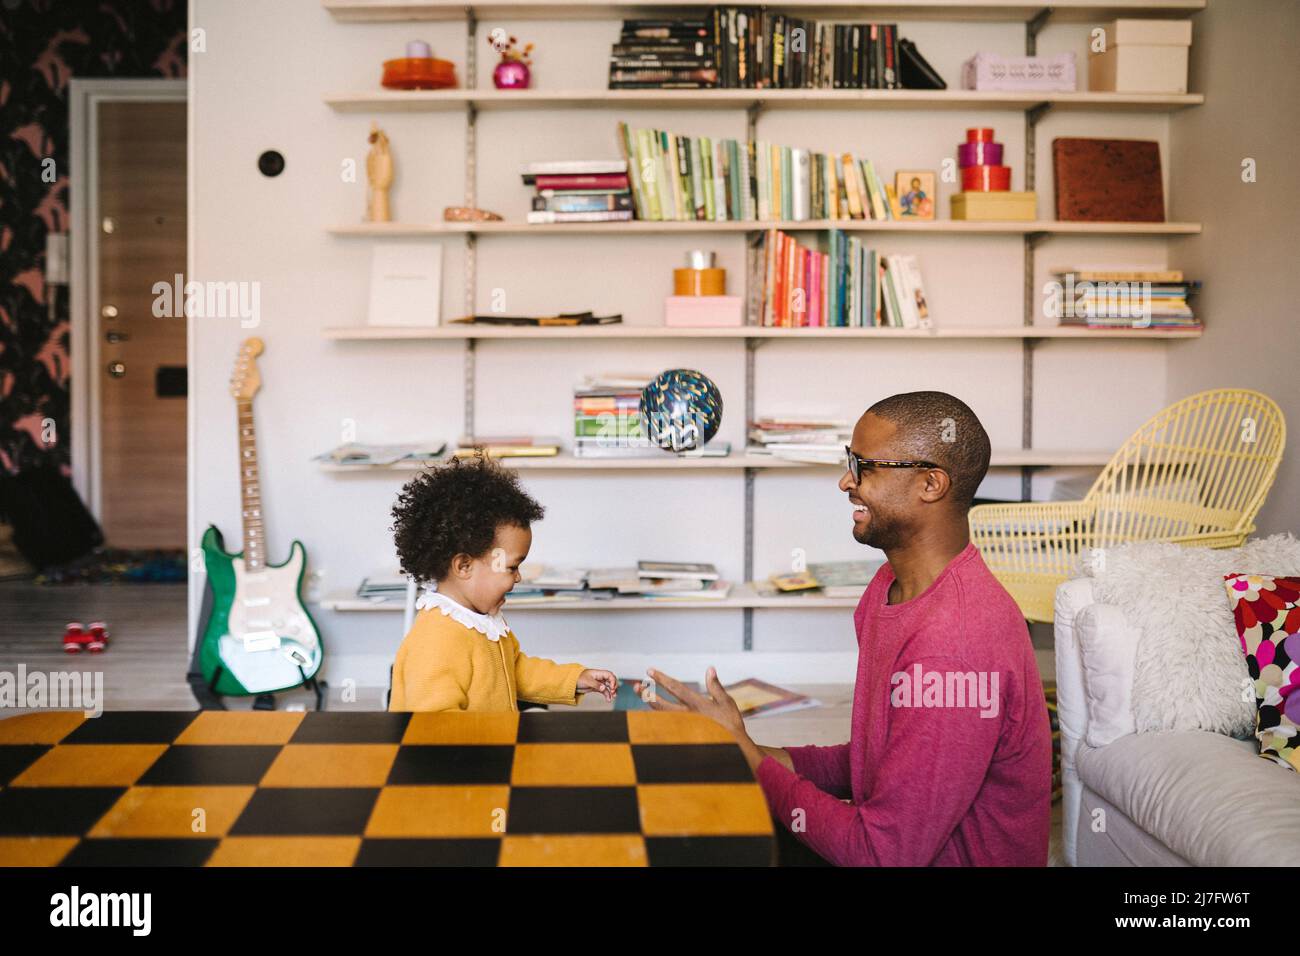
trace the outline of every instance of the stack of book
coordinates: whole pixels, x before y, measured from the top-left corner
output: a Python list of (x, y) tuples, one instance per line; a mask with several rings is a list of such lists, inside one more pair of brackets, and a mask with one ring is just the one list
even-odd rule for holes
[(718, 71), (712, 24), (702, 19), (633, 19), (624, 21), (619, 39), (610, 52), (609, 89), (708, 89), (717, 85)]
[(530, 436), (467, 436), (460, 439), (453, 456), (459, 458), (470, 457), (481, 454), (496, 458), (553, 457), (559, 454), (561, 446), (559, 439)]
[(916, 256), (908, 255), (880, 256), (855, 237), (833, 228), (826, 236), (826, 251), (797, 242), (790, 234), (769, 229), (751, 263), (754, 294), (748, 299), (748, 324), (783, 327), (884, 327), (925, 329), (933, 326)]
[(520, 569), (521, 581), (508, 593), (507, 606), (514, 606), (579, 601), (587, 598), (586, 585), (586, 569), (557, 567), (527, 561)]
[(899, 33), (895, 24), (823, 23), (787, 16), (759, 7), (714, 9), (712, 23), (720, 86), (730, 88), (901, 89)]
[(534, 224), (573, 222), (623, 221), (633, 218), (633, 207), (626, 162), (621, 160), (539, 161), (525, 166), (522, 173), (523, 184), (534, 187), (535, 191), (527, 221)]
[[(641, 392), (653, 376), (634, 374), (604, 374), (584, 377), (583, 383), (574, 388), (575, 435), (573, 452), (575, 457), (592, 459), (637, 458), (663, 458), (672, 453), (661, 448), (647, 436), (640, 411)], [(675, 457), (724, 457), (730, 454), (730, 443), (714, 439), (699, 449), (678, 453)]]
[(1149, 328), (1156, 330), (1196, 329), (1203, 327), (1193, 313), (1189, 300), (1201, 287), (1200, 281), (1186, 281), (1182, 270), (1093, 270), (1057, 268), (1046, 310), (1048, 317), (1060, 319), (1060, 324), (1100, 329), (1115, 328)]
[(705, 601), (726, 599), (730, 592), (730, 583), (721, 580), (714, 565), (706, 563), (640, 561), (635, 568), (590, 569), (587, 576), (587, 587), (594, 594), (604, 592), (606, 596), (637, 597), (667, 601)]
[(845, 459), (844, 448), (851, 440), (851, 426), (843, 420), (816, 419), (805, 417), (766, 417), (750, 422), (748, 452), (752, 454), (767, 454), (790, 460), (818, 463), (838, 464)]
[(634, 129), (620, 122), (617, 138), (629, 167), (643, 172), (631, 181), (632, 201), (638, 220), (770, 221), (849, 220), (890, 220), (902, 218), (894, 188), (881, 179), (870, 160), (757, 141), (695, 137), (652, 129)]
[(363, 579), (356, 592), (357, 597), (375, 603), (383, 603), (393, 600), (403, 600), (407, 590), (407, 579), (399, 574), (369, 576)]
[(574, 389), (574, 412), (575, 420), (574, 457), (589, 458), (653, 457), (665, 454), (647, 438), (643, 429), (640, 408), (641, 391), (654, 375), (586, 375), (582, 384)]
[(765, 594), (815, 593), (826, 597), (859, 598), (884, 562), (880, 560), (843, 561), (808, 563), (804, 571), (773, 575), (767, 580), (768, 587), (759, 591)]

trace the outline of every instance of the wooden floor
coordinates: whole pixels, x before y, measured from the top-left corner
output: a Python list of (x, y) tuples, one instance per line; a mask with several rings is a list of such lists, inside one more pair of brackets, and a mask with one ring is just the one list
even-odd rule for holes
[[(198, 708), (184, 677), (189, 663), (186, 634), (186, 590), (184, 585), (76, 585), (41, 587), (27, 582), (0, 582), (0, 671), (14, 672), (21, 663), (29, 671), (103, 670), (104, 678), (104, 710), (190, 710)], [(852, 685), (791, 685), (794, 689), (819, 699), (823, 706), (790, 714), (753, 718), (746, 723), (753, 740), (766, 746), (821, 745), (845, 742), (849, 737)], [(76, 620), (84, 625), (101, 620), (109, 624), (110, 645), (105, 654), (64, 654), (61, 641), (66, 623)], [(381, 710), (383, 688), (357, 688), (357, 702), (345, 704), (333, 690), (327, 705), (330, 710)], [(314, 708), (314, 697), (303, 690), (276, 695), (281, 709)], [(1060, 833), (1061, 806), (1053, 807), (1051, 865), (1061, 865)], [(1042, 649), (1040, 634), (1034, 634), (1043, 676), (1053, 677), (1051, 651)], [(597, 695), (586, 695), (579, 709), (602, 709), (611, 706)], [(251, 708), (251, 699), (228, 699), (231, 709)], [(0, 717), (23, 712), (16, 709)]]

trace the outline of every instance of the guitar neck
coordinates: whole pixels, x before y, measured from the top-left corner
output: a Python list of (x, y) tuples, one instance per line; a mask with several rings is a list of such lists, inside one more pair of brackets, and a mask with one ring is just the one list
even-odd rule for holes
[(239, 430), (239, 450), (242, 524), (243, 530), (243, 559), (246, 570), (255, 571), (265, 567), (264, 532), (256, 438), (252, 400), (237, 400)]

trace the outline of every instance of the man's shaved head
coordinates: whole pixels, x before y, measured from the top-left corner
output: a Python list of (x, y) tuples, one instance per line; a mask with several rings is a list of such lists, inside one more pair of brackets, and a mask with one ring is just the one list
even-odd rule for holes
[(898, 452), (912, 459), (929, 461), (941, 467), (951, 477), (951, 492), (955, 504), (964, 509), (968, 508), (988, 469), (991, 451), (988, 435), (973, 411), (961, 400), (947, 393), (936, 391), (918, 391), (893, 395), (872, 405), (866, 412), (892, 423), (897, 430), (894, 439)]

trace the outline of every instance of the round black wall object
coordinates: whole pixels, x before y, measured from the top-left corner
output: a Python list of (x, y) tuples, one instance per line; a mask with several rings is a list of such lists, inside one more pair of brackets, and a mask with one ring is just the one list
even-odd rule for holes
[(285, 160), (282, 154), (275, 150), (267, 150), (258, 157), (258, 167), (262, 174), (268, 177), (278, 176), (285, 169)]

